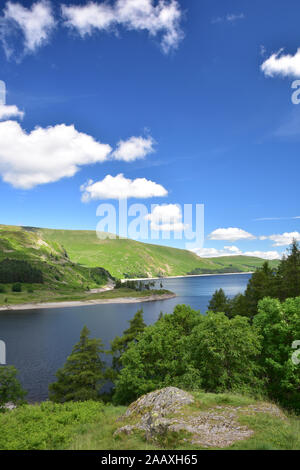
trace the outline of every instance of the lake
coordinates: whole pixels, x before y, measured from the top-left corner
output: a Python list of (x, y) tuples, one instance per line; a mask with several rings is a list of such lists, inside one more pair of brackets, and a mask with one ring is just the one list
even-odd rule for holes
[(216, 289), (223, 288), (226, 294), (231, 297), (239, 293), (243, 293), (250, 278), (250, 274), (220, 275), (170, 279), (163, 280), (163, 287), (176, 293), (177, 297), (170, 300), (132, 304), (115, 304), (84, 306), (64, 308), (0, 312), (0, 340), (5, 341), (7, 350), (7, 364), (15, 366), (19, 372), (19, 377), (24, 387), (28, 392), (27, 400), (31, 402), (45, 400), (48, 395), (48, 385), (55, 380), (55, 372), (63, 365), (73, 346), (78, 340), (83, 325), (87, 325), (93, 337), (101, 338), (106, 348), (109, 348), (109, 343), (116, 335), (120, 335), (128, 326), (128, 322), (139, 308), (143, 307), (145, 323), (149, 324), (154, 323), (161, 312), (166, 313), (172, 313), (174, 306), (178, 304), (186, 304), (197, 310), (205, 313), (209, 301)]

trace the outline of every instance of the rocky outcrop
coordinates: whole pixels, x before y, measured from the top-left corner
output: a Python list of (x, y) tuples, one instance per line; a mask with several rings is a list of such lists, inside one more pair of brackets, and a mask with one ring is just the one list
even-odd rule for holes
[[(124, 425), (117, 430), (115, 434), (119, 435), (123, 433), (128, 434), (138, 431), (143, 432), (146, 439), (152, 441), (159, 441), (169, 433), (178, 434), (182, 440), (200, 447), (213, 447), (222, 448), (227, 447), (237, 441), (250, 437), (254, 433), (251, 429), (240, 424), (238, 418), (243, 414), (251, 415), (258, 413), (267, 413), (284, 419), (284, 415), (278, 407), (268, 404), (259, 404), (243, 406), (216, 406), (206, 411), (201, 411), (197, 408), (194, 397), (189, 393), (174, 387), (170, 387), (144, 395), (128, 407), (122, 418)], [(126, 420), (135, 424), (125, 424)]]

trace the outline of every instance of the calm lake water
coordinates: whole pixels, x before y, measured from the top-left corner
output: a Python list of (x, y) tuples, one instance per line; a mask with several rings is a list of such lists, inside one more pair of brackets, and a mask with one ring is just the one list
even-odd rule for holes
[(109, 347), (109, 343), (116, 335), (120, 335), (128, 326), (128, 322), (139, 308), (143, 307), (145, 322), (149, 324), (155, 322), (160, 312), (167, 313), (172, 313), (174, 306), (178, 304), (186, 304), (205, 313), (209, 301), (215, 290), (222, 287), (227, 295), (231, 297), (244, 291), (251, 275), (222, 275), (187, 278), (168, 279), (163, 281), (164, 288), (168, 289), (176, 293), (177, 297), (169, 300), (134, 304), (118, 304), (85, 306), (66, 308), (0, 312), (0, 339), (5, 341), (7, 349), (7, 364), (15, 366), (19, 372), (19, 377), (24, 387), (28, 392), (28, 400), (32, 402), (46, 399), (48, 395), (48, 385), (55, 380), (55, 371), (63, 365), (73, 346), (78, 341), (81, 330), (84, 324), (89, 328), (93, 337), (100, 337), (107, 349)]

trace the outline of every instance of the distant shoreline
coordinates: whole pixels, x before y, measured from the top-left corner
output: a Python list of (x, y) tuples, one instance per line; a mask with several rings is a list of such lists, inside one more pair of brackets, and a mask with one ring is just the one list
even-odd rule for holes
[(40, 309), (63, 308), (85, 306), (103, 304), (120, 304), (135, 303), (156, 301), (163, 300), (167, 300), (176, 297), (176, 294), (172, 293), (160, 295), (156, 294), (145, 297), (123, 297), (107, 299), (99, 299), (76, 301), (63, 301), (34, 303), (16, 304), (4, 306), (0, 306), (0, 311), (32, 310), (36, 309)]
[(140, 281), (163, 280), (167, 279), (188, 278), (199, 277), (216, 276), (237, 275), (241, 275), (252, 274), (255, 272), (234, 272), (230, 273), (221, 273), (205, 274), (201, 274), (172, 276), (157, 277), (143, 278), (131, 278), (121, 279), (122, 284), (123, 283), (127, 281)]

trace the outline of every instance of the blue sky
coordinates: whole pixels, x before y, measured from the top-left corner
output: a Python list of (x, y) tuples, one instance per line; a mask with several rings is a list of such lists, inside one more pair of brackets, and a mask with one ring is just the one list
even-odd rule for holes
[[(277, 0), (171, 0), (164, 3), (152, 0), (125, 0), (88, 3), (74, 0), (62, 2), (1, 2), (0, 18), (0, 79), (6, 83), (6, 107), (0, 105), (0, 171), (1, 223), (72, 229), (95, 229), (97, 223), (96, 208), (102, 202), (117, 204), (117, 193), (129, 192), (129, 203), (168, 205), (205, 204), (205, 248), (197, 250), (200, 255), (254, 253), (270, 258), (281, 255), (293, 236), (300, 238), (299, 176), (300, 106), (292, 103), (292, 84), (300, 75), (299, 1), (284, 2)], [(161, 229), (159, 243), (181, 247), (185, 247), (185, 240), (163, 240)], [(175, 214), (173, 231), (181, 223), (180, 216)]]

